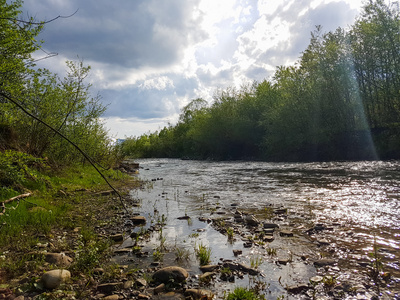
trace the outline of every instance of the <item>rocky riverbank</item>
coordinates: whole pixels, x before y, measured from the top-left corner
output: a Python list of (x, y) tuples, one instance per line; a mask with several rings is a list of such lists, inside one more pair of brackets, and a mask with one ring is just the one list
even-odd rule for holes
[[(187, 213), (177, 193), (171, 195), (162, 184), (163, 178), (157, 178), (141, 185), (139, 189), (155, 191), (148, 200), (138, 199), (133, 191), (125, 200), (126, 212), (111, 192), (75, 191), (71, 193), (65, 192), (61, 197), (72, 197), (82, 193), (94, 195), (76, 204), (93, 226), (96, 235), (89, 234), (85, 228), (74, 226), (74, 217), (69, 229), (53, 230), (50, 234), (41, 236), (25, 267), (27, 272), (0, 286), (0, 299), (222, 299), (234, 291), (236, 287), (242, 287), (251, 291), (260, 299), (359, 299), (393, 299), (398, 296), (396, 276), (379, 268), (379, 249), (369, 257), (359, 256), (349, 247), (335, 243), (334, 237), (342, 234), (355, 235), (342, 223), (311, 224), (284, 207), (267, 207), (257, 210), (242, 207), (240, 201), (231, 201), (230, 206), (221, 206), (219, 195), (198, 198), (199, 208), (196, 213)], [(163, 192), (157, 191), (157, 183), (162, 188)], [(103, 252), (107, 255), (100, 255), (99, 247)]]

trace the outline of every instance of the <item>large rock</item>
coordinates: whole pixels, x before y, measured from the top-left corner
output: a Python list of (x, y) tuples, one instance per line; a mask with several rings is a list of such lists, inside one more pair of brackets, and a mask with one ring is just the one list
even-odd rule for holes
[(54, 289), (60, 286), (62, 282), (64, 284), (67, 280), (71, 278), (71, 273), (67, 270), (59, 269), (55, 269), (57, 270), (52, 270), (47, 272), (42, 275), (41, 280), (41, 281), (43, 285), (46, 289)]
[(160, 269), (153, 274), (153, 278), (156, 282), (167, 283), (173, 280), (173, 282), (178, 283), (185, 281), (189, 274), (186, 270), (180, 267), (174, 266), (171, 266)]

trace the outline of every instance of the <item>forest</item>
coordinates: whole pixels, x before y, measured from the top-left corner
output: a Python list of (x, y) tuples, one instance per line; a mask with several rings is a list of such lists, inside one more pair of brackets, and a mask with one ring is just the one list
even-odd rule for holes
[(399, 12), (391, 9), (381, 0), (367, 3), (357, 20), (346, 30), (339, 28), (333, 32), (323, 32), (323, 26), (317, 26), (311, 34), (309, 45), (301, 54), (295, 65), (277, 67), (272, 78), (246, 84), (239, 88), (232, 87), (215, 91), (211, 105), (203, 99), (194, 99), (182, 109), (178, 122), (153, 133), (148, 133), (138, 137), (129, 137), (120, 146), (121, 153), (133, 157), (161, 157), (228, 160), (249, 159), (272, 161), (310, 161), (400, 159), (400, 25)]

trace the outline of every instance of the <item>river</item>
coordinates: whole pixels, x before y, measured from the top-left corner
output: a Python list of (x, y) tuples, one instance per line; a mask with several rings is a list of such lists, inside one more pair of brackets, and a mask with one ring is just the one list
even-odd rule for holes
[[(238, 247), (245, 251), (241, 259), (249, 265), (252, 256), (259, 255), (263, 259), (260, 268), (265, 274), (274, 274), (265, 279), (269, 290), (268, 299), (275, 299), (286, 292), (283, 286), (306, 281), (319, 273), (312, 264), (293, 259), (289, 265), (277, 265), (273, 259), (256, 249), (242, 249), (243, 238), (237, 238), (235, 242), (229, 243), (226, 238), (206, 222), (199, 221), (198, 217), (228, 217), (233, 208), (251, 213), (263, 221), (279, 221), (281, 227), (293, 230), (296, 234), (295, 242), (277, 239), (267, 246), (276, 248), (279, 256), (292, 255), (301, 257), (332, 256), (341, 261), (335, 272), (338, 281), (351, 277), (353, 273), (366, 274), (365, 267), (376, 247), (379, 260), (383, 262), (382, 271), (390, 273), (391, 279), (383, 288), (389, 297), (397, 296), (400, 273), (400, 161), (386, 161), (294, 163), (243, 162), (239, 161), (229, 162), (197, 161), (172, 159), (144, 159), (138, 161), (141, 167), (138, 177), (149, 182), (147, 189), (132, 191), (132, 196), (140, 200), (141, 208), (134, 208), (140, 213), (154, 219), (162, 217), (167, 220), (163, 233), (169, 242), (169, 249), (182, 245), (189, 251), (200, 242), (209, 246), (212, 250), (212, 262), (217, 263), (223, 259), (233, 259), (232, 250)], [(272, 214), (278, 207), (288, 211), (283, 216)], [(316, 224), (327, 229), (320, 232), (309, 232)], [(196, 272), (195, 263), (186, 263), (186, 267)], [(176, 219), (180, 216), (191, 216), (190, 222)], [(172, 251), (164, 259), (172, 261)], [(317, 242), (324, 239), (324, 246)], [(214, 284), (214, 289), (218, 289), (218, 284)], [(238, 281), (234, 284), (245, 284)]]

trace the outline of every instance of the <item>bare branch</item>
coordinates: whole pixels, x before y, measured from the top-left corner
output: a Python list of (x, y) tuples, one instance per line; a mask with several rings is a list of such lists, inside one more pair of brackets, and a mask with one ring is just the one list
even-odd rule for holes
[(42, 25), (47, 24), (56, 20), (60, 18), (69, 18), (73, 16), (78, 12), (79, 8), (72, 14), (67, 16), (62, 16), (60, 15), (50, 20), (46, 21), (37, 22), (21, 20), (22, 19), (8, 18), (0, 18), (0, 19), (4, 20), (8, 20), (17, 22), (22, 23), (29, 25)]
[(110, 187), (118, 196), (123, 207), (128, 214), (130, 214), (129, 213), (123, 201), (123, 199), (121, 195), (110, 183), (107, 179), (97, 167), (93, 161), (82, 149), (63, 134), (53, 127), (40, 119), (26, 110), (18, 101), (14, 99), (10, 96), (0, 91), (0, 96), (8, 100), (19, 108), (26, 114), (40, 123), (44, 125), (56, 133), (61, 137), (67, 141), (77, 149), (85, 158), (95, 169)]

